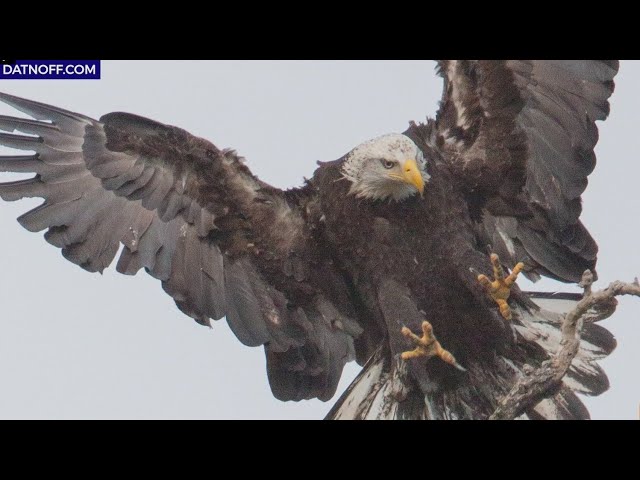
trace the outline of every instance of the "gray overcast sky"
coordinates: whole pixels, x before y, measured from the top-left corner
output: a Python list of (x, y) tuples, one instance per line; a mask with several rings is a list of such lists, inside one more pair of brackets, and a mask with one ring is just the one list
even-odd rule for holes
[[(333, 404), (317, 401), (282, 403), (272, 398), (266, 378), (263, 349), (242, 347), (222, 320), (209, 331), (180, 313), (157, 282), (143, 273), (127, 278), (110, 269), (103, 276), (90, 274), (63, 259), (58, 250), (18, 225), (15, 218), (41, 201), (32, 199), (0, 205), (0, 418), (322, 418)], [(104, 61), (99, 81), (7, 81), (0, 83), (0, 91), (38, 100), (95, 117), (111, 111), (129, 111), (186, 129), (223, 147), (236, 148), (256, 175), (278, 187), (298, 186), (304, 176), (311, 177), (317, 160), (334, 160), (367, 138), (394, 131), (403, 131), (409, 120), (434, 115), (442, 84), (435, 75), (433, 61), (306, 61), (124, 62)], [(640, 273), (640, 260), (637, 253), (639, 199), (635, 191), (640, 172), (638, 126), (640, 62), (622, 62), (609, 120), (599, 124), (598, 165), (585, 195), (583, 220), (600, 245), (599, 265), (600, 287), (615, 279), (631, 280)], [(610, 392), (586, 402), (594, 418), (637, 418), (640, 390), (638, 375), (640, 332), (637, 315), (640, 301), (624, 298), (615, 317), (602, 323), (617, 336), (619, 348), (602, 363), (612, 384)], [(525, 289), (579, 291), (575, 288), (544, 279), (533, 287), (521, 282)], [(343, 391), (359, 370), (355, 363), (346, 367), (339, 392)], [(0, 114), (16, 114), (2, 104)], [(0, 181), (17, 178), (0, 173)]]

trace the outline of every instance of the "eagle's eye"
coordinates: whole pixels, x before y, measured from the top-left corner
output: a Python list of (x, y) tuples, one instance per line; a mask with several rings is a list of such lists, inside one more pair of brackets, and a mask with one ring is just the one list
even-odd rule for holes
[(383, 160), (385, 159), (381, 160), (383, 166), (387, 169), (391, 169), (395, 167), (397, 163), (397, 162), (389, 160)]

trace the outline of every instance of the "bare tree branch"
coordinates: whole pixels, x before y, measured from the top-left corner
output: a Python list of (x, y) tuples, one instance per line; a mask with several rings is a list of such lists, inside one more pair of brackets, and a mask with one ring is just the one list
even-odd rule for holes
[(553, 388), (558, 386), (568, 371), (573, 360), (579, 351), (581, 332), (584, 322), (589, 322), (602, 317), (599, 312), (613, 313), (617, 304), (616, 296), (631, 295), (640, 297), (640, 286), (637, 277), (633, 283), (627, 283), (619, 281), (612, 282), (606, 289), (599, 291), (592, 291), (593, 275), (588, 269), (583, 275), (580, 285), (584, 288), (584, 297), (573, 309), (565, 315), (562, 327), (562, 339), (559, 351), (551, 359), (546, 361), (538, 368), (524, 375), (503, 399), (489, 419), (494, 420), (507, 420), (516, 418), (527, 410), (533, 407), (547, 395)]

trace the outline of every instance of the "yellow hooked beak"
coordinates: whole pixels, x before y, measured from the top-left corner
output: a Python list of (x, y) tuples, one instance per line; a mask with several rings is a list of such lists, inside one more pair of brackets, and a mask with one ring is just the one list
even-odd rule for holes
[(413, 185), (417, 189), (421, 196), (423, 196), (424, 188), (424, 180), (417, 164), (417, 162), (413, 159), (409, 159), (404, 162), (403, 169), (403, 178), (406, 183)]

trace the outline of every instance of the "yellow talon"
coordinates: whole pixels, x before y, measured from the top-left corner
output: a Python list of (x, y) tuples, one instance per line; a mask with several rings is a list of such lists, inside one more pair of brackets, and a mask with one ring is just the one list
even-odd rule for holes
[(430, 358), (436, 356), (447, 363), (462, 371), (467, 371), (462, 366), (458, 364), (454, 356), (449, 351), (445, 350), (437, 340), (433, 332), (433, 327), (427, 320), (422, 323), (423, 336), (419, 337), (406, 327), (402, 327), (401, 333), (417, 346), (415, 349), (401, 353), (401, 359), (406, 360), (420, 358)]
[(512, 315), (511, 310), (507, 302), (511, 292), (511, 287), (515, 282), (519, 273), (524, 269), (524, 265), (521, 261), (514, 267), (510, 275), (505, 277), (504, 272), (497, 254), (493, 253), (490, 258), (492, 263), (494, 275), (494, 279), (492, 282), (486, 275), (479, 275), (478, 280), (486, 290), (490, 297), (498, 304), (502, 317), (508, 320), (512, 320)]

